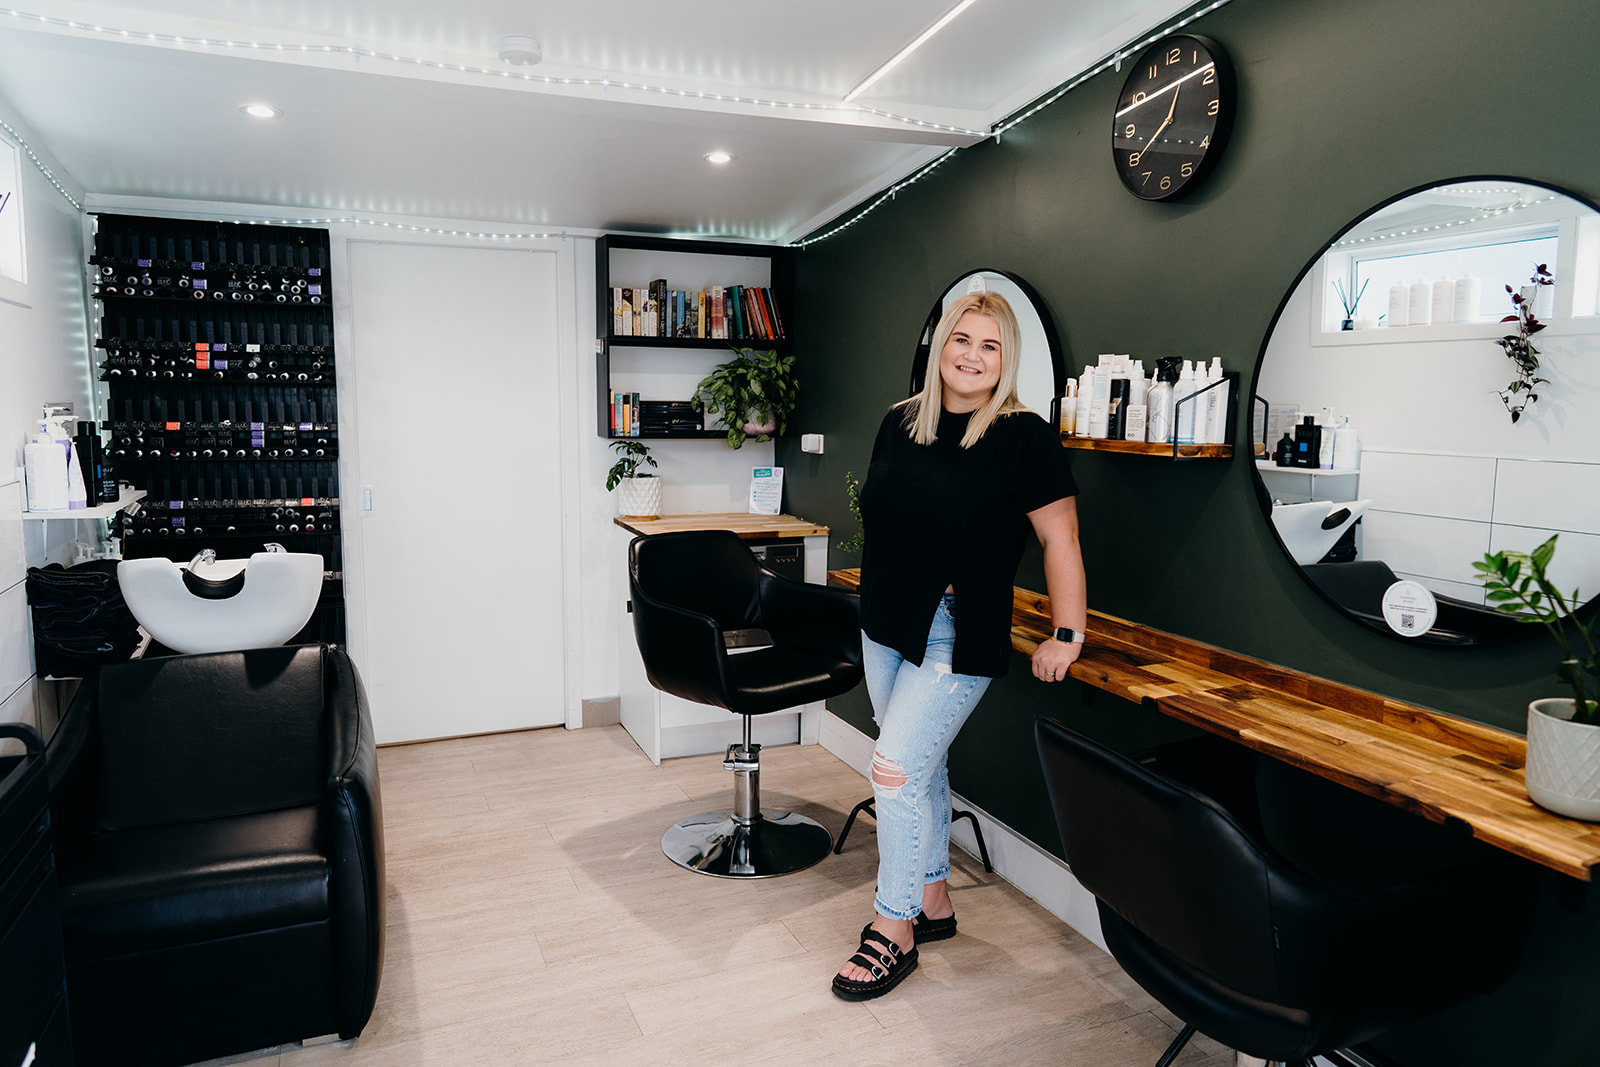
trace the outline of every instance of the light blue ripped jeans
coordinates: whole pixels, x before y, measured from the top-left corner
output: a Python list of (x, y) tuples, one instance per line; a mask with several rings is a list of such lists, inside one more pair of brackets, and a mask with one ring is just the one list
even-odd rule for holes
[(986, 677), (954, 674), (951, 669), (954, 641), (953, 594), (945, 594), (934, 614), (921, 667), (863, 634), (865, 680), (880, 733), (872, 761), (878, 847), (880, 856), (875, 910), (891, 919), (910, 920), (920, 913), (924, 886), (949, 878), (949, 837), (951, 806), (946, 751), (992, 680)]

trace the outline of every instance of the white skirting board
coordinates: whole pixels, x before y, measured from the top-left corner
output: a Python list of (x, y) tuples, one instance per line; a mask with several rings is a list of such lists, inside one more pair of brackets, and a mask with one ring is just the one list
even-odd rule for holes
[[(1072, 876), (1069, 867), (958, 794), (952, 794), (953, 807), (973, 811), (981, 824), (994, 871), (1093, 943), (1105, 951), (1095, 898)], [(875, 740), (831, 712), (823, 712), (819, 744), (867, 779)], [(952, 823), (951, 841), (975, 858), (979, 855), (970, 825), (965, 820)]]

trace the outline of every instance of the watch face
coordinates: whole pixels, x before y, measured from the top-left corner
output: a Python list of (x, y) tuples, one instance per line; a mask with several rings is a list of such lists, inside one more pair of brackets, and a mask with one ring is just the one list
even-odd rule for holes
[(1119, 177), (1131, 192), (1147, 201), (1172, 199), (1194, 189), (1214, 165), (1232, 122), (1233, 84), (1226, 58), (1215, 41), (1191, 35), (1176, 35), (1153, 45), (1135, 62), (1116, 105), (1113, 130), (1113, 155)]

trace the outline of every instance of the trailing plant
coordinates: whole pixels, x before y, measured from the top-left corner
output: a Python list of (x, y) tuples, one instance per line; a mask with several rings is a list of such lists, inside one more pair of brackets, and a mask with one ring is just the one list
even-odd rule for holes
[(618, 461), (609, 469), (605, 489), (612, 492), (624, 478), (643, 477), (655, 477), (648, 473), (640, 474), (637, 469), (643, 464), (655, 469), (657, 464), (648, 446), (636, 440), (619, 440), (611, 442), (611, 449), (619, 455)]
[(706, 413), (721, 420), (727, 428), (727, 441), (730, 448), (739, 450), (750, 435), (744, 428), (747, 422), (759, 426), (773, 425), (774, 431), (753, 434), (757, 442), (765, 442), (787, 431), (789, 418), (797, 405), (798, 382), (793, 369), (795, 356), (779, 357), (776, 351), (761, 351), (746, 347), (734, 347), (735, 357), (717, 367), (698, 384), (694, 399)]
[(1576, 613), (1582, 602), (1576, 589), (1567, 597), (1548, 579), (1548, 566), (1556, 550), (1557, 534), (1529, 553), (1510, 551), (1486, 554), (1483, 560), (1472, 564), (1480, 573), (1488, 600), (1500, 612), (1516, 616), (1521, 621), (1544, 625), (1557, 643), (1561, 656), (1556, 668), (1557, 677), (1571, 686), (1575, 708), (1573, 721), (1600, 726), (1600, 653), (1597, 649), (1595, 631), (1600, 620), (1593, 616), (1586, 620), (1578, 618)]
[[(1532, 345), (1530, 336), (1544, 329), (1545, 325), (1537, 320), (1533, 311), (1533, 302), (1508, 284), (1505, 288), (1510, 295), (1514, 308), (1514, 313), (1503, 318), (1502, 323), (1518, 322), (1518, 332), (1498, 339), (1494, 343), (1501, 346), (1517, 367), (1517, 376), (1499, 395), (1515, 424), (1520, 418), (1526, 406), (1537, 401), (1536, 386), (1549, 380), (1536, 375), (1540, 365), (1537, 348)], [(1553, 276), (1547, 269), (1547, 264), (1538, 264), (1530, 281), (1537, 286), (1553, 285)]]
[(864, 532), (860, 502), (860, 483), (855, 477), (852, 471), (846, 471), (845, 482), (848, 502), (851, 513), (857, 522), (858, 530), (853, 536), (837, 545), (841, 551), (852, 553), (860, 552), (864, 546)]

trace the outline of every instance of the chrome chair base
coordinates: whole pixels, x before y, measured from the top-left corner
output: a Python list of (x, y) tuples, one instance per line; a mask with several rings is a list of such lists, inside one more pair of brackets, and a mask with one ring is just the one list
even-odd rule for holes
[(675, 823), (662, 837), (662, 850), (669, 859), (685, 869), (716, 877), (733, 878), (763, 878), (785, 875), (809, 868), (824, 859), (833, 844), (829, 832), (820, 824), (804, 816), (789, 812), (762, 815), (746, 826), (725, 811), (699, 814)]

